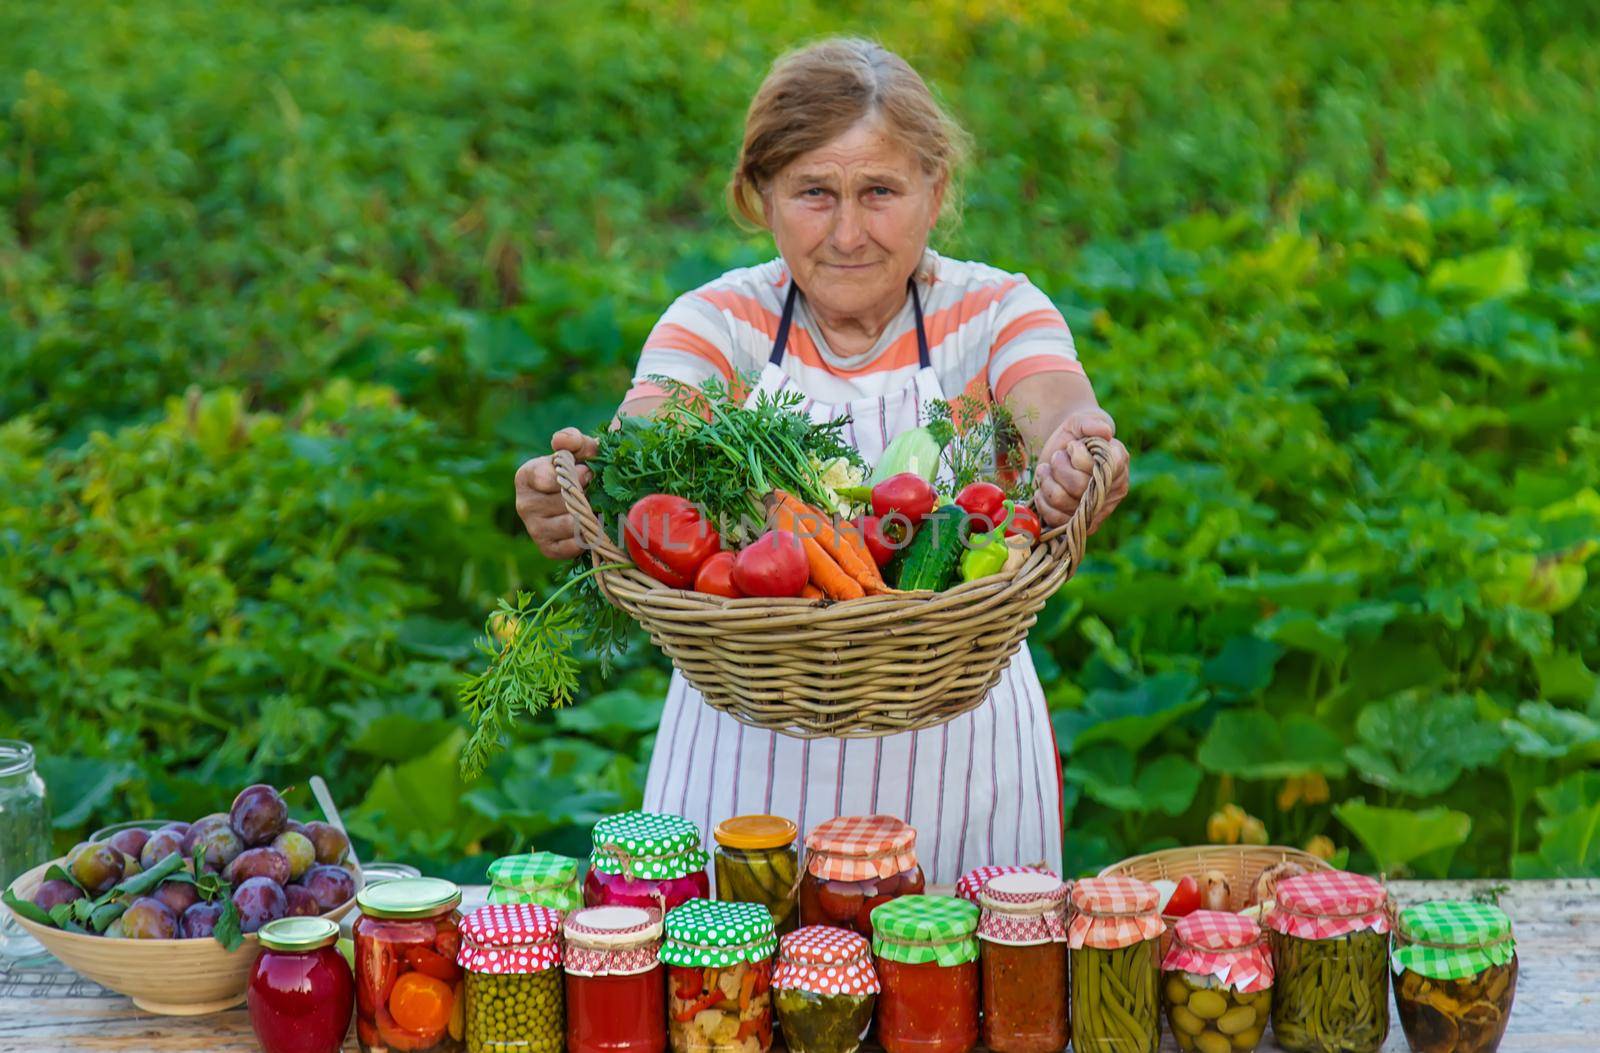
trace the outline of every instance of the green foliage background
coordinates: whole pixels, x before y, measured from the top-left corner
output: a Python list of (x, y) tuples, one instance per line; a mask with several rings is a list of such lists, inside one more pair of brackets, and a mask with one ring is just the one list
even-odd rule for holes
[(555, 576), (520, 534), (510, 503), (511, 471), (561, 424), (599, 425), (612, 411), (651, 322), (677, 292), (772, 251), (724, 218), (719, 195), (749, 95), (779, 50), (829, 31), (871, 32), (912, 59), (977, 138), (963, 221), (940, 247), (1025, 272), (1058, 301), (1134, 456), (1133, 494), (1031, 636), (1066, 759), (1069, 870), (1204, 835), (1211, 811), (1234, 801), (1287, 843), (1327, 834), (1357, 865), (1430, 874), (1600, 874), (1600, 588), (1588, 577), (1599, 542), (1600, 21), (1574, 4), (1115, 1), (722, 4), (589, 0), (224, 4), (191, 0), (18, 2), (0, 6), (0, 732), (38, 743), (64, 843), (104, 820), (214, 811), (245, 781), (328, 775), (366, 850), (476, 877), (485, 856), (529, 843), (573, 851), (596, 816), (637, 801), (664, 685), (663, 660), (642, 644), (585, 705), (528, 724), (486, 779), (460, 784), (454, 688), (494, 598)]

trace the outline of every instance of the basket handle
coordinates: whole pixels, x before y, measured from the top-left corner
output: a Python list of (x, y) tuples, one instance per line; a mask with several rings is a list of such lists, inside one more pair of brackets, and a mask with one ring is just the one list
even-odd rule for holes
[(557, 450), (551, 456), (563, 502), (568, 513), (573, 517), (580, 540), (596, 565), (605, 562), (632, 562), (606, 533), (603, 525), (589, 503), (583, 486), (578, 479), (578, 465), (570, 450)]
[(1089, 482), (1077, 507), (1066, 523), (1046, 530), (1040, 535), (1040, 543), (1048, 547), (1051, 556), (1056, 559), (1069, 558), (1074, 566), (1080, 561), (1085, 548), (1090, 526), (1097, 515), (1110, 489), (1111, 445), (1106, 440), (1096, 437), (1089, 437), (1082, 440), (1088, 448), (1092, 461)]

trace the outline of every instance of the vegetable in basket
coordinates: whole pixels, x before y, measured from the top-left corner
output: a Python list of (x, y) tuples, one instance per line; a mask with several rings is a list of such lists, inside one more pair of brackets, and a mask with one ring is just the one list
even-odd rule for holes
[(967, 515), (957, 506), (952, 504), (938, 509), (927, 516), (916, 532), (909, 547), (905, 551), (900, 567), (897, 587), (903, 590), (943, 590), (953, 580), (963, 549)]
[(731, 598), (740, 598), (746, 594), (733, 582), (732, 572), (737, 558), (735, 552), (723, 551), (712, 556), (703, 563), (697, 572), (693, 586), (694, 591)]
[(747, 596), (780, 597), (798, 596), (812, 575), (800, 539), (789, 531), (775, 530), (769, 532), (740, 552), (734, 559), (732, 570), (732, 584)]
[(643, 497), (633, 504), (626, 517), (625, 544), (631, 558), (640, 569), (671, 587), (685, 589), (690, 587), (701, 565), (720, 550), (721, 538), (690, 501), (673, 495), (658, 493)]
[(938, 471), (946, 442), (939, 439), (929, 427), (919, 427), (901, 433), (892, 440), (881, 456), (868, 482), (868, 486), (875, 486), (896, 475), (912, 472), (931, 483)]
[(880, 518), (895, 515), (901, 516), (912, 525), (918, 524), (939, 505), (939, 495), (931, 484), (920, 476), (906, 471), (873, 486), (871, 493), (872, 513)]

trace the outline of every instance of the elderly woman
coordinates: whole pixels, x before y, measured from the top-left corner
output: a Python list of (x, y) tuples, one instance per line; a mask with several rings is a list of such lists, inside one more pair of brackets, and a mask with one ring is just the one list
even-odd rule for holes
[[(694, 383), (759, 373), (758, 391), (798, 391), (812, 419), (850, 418), (845, 433), (870, 465), (898, 433), (926, 422), (929, 402), (969, 394), (1010, 409), (1035, 466), (1036, 506), (1047, 525), (1062, 523), (1075, 509), (1088, 483), (1086, 436), (1112, 441), (1115, 481), (1101, 517), (1127, 492), (1127, 457), (1108, 414), (1098, 406), (1061, 313), (1024, 276), (941, 256), (927, 248), (961, 156), (962, 134), (906, 61), (872, 42), (844, 39), (815, 44), (779, 60), (754, 97), (728, 193), (736, 213), (772, 232), (779, 258), (730, 272), (674, 301), (649, 335), (619, 414), (650, 415), (665, 399), (654, 375)], [(940, 727), (874, 739), (801, 740), (751, 728), (712, 708), (676, 673), (671, 682), (647, 779), (645, 808), (688, 816), (708, 834), (724, 817), (751, 812), (786, 814), (805, 831), (836, 815), (887, 812), (906, 818), (919, 830), (918, 854), (930, 882), (949, 882), (974, 864), (1041, 861), (1060, 867), (1062, 822), (1059, 760), (1043, 693), (1027, 648), (1022, 648), (982, 706)], [(578, 555), (573, 521), (565, 514), (549, 456), (524, 463), (516, 478), (518, 511), (543, 552), (554, 559)], [(595, 452), (594, 441), (569, 428), (551, 440), (581, 460)]]

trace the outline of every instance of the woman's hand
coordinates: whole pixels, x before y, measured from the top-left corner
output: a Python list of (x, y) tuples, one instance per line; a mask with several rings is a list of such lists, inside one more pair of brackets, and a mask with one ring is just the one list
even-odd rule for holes
[[(582, 551), (573, 518), (567, 512), (558, 484), (552, 456), (544, 456), (528, 460), (518, 470), (515, 477), (516, 509), (528, 532), (545, 556), (552, 559), (569, 559), (577, 557)], [(552, 450), (568, 450), (580, 465), (598, 452), (597, 441), (575, 428), (565, 428), (551, 437)], [(593, 474), (587, 467), (580, 467), (577, 474), (580, 485), (586, 486)]]
[(1129, 480), (1129, 454), (1124, 445), (1115, 439), (1115, 423), (1108, 413), (1097, 408), (1074, 411), (1051, 434), (1044, 445), (1035, 474), (1036, 489), (1034, 503), (1046, 525), (1052, 527), (1065, 523), (1077, 508), (1089, 484), (1093, 461), (1084, 439), (1092, 437), (1104, 438), (1111, 446), (1107, 491), (1088, 530), (1092, 534), (1127, 495)]

